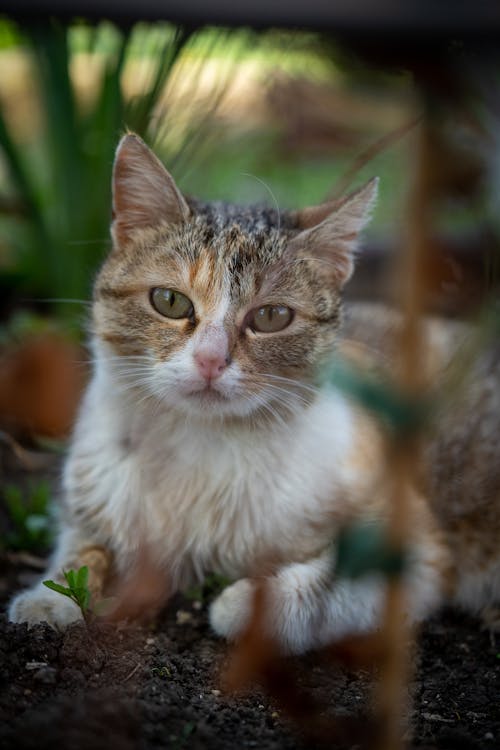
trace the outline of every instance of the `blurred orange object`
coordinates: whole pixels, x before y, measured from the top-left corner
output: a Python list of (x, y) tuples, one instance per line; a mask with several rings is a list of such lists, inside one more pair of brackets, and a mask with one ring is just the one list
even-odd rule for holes
[(67, 436), (71, 428), (86, 379), (85, 353), (82, 348), (58, 334), (48, 333), (28, 338), (25, 342), (5, 349), (0, 355), (0, 426), (16, 435), (32, 436), (36, 435), (58, 438)]

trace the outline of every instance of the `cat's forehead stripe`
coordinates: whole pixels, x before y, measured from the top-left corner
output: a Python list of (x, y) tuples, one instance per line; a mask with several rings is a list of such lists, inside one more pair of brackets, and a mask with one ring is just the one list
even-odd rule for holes
[(251, 235), (262, 232), (267, 232), (271, 229), (293, 229), (297, 228), (296, 219), (289, 213), (283, 213), (264, 205), (243, 206), (219, 201), (208, 203), (194, 199), (188, 199), (189, 205), (195, 214), (204, 218), (208, 226), (212, 227), (215, 235), (235, 225)]

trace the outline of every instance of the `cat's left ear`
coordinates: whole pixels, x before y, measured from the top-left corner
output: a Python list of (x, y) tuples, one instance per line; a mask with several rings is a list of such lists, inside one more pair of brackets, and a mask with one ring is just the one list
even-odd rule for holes
[(297, 211), (295, 215), (298, 226), (303, 230), (293, 238), (289, 244), (289, 249), (298, 255), (315, 258), (319, 260), (326, 275), (330, 275), (334, 283), (343, 286), (351, 276), (354, 269), (354, 259), (359, 234), (369, 221), (378, 193), (378, 178), (374, 178), (362, 187), (339, 201)]

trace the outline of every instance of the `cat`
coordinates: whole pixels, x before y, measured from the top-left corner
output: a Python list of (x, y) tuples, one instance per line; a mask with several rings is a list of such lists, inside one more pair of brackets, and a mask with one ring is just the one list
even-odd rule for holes
[[(46, 576), (61, 580), (62, 570), (79, 565), (89, 550), (102, 549), (111, 556), (115, 578), (124, 579), (145, 554), (163, 577), (169, 594), (201, 580), (207, 571), (217, 571), (233, 581), (212, 603), (209, 615), (214, 633), (235, 640), (249, 623), (257, 578), (267, 580), (264, 626), (285, 653), (301, 653), (352, 633), (378, 627), (385, 583), (373, 576), (358, 580), (334, 579), (335, 537), (341, 525), (355, 518), (384, 523), (389, 510), (384, 432), (373, 417), (323, 380), (324, 367), (337, 352), (349, 357), (349, 344), (341, 334), (341, 291), (353, 272), (358, 237), (369, 220), (378, 193), (376, 178), (344, 199), (297, 211), (281, 212), (263, 207), (204, 202), (183, 196), (165, 167), (138, 136), (127, 133), (117, 148), (113, 174), (112, 249), (95, 281), (92, 323), (93, 374), (80, 410), (64, 472), (61, 527), (54, 555)], [(408, 619), (413, 622), (423, 619), (448, 597), (479, 610), (499, 601), (499, 469), (486, 487), (465, 466), (466, 453), (473, 445), (475, 465), (481, 460), (483, 443), (493, 453), (500, 425), (494, 384), (500, 367), (490, 361), (486, 391), (478, 382), (461, 404), (457, 428), (446, 415), (426, 454), (431, 477), (410, 490), (412, 564), (405, 576)], [(74, 603), (40, 584), (14, 597), (7, 614), (12, 621), (64, 626), (81, 617)], [(437, 327), (428, 333), (440, 358), (447, 360), (456, 347)], [(358, 327), (369, 345), (376, 316), (369, 312)], [(471, 445), (466, 427), (473, 419), (477, 440)], [(486, 409), (490, 416), (484, 429), (477, 416)]]

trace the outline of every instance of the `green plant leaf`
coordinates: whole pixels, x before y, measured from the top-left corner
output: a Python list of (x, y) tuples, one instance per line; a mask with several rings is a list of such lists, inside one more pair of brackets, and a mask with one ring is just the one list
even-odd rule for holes
[(31, 490), (30, 501), (30, 509), (31, 515), (43, 516), (46, 517), (47, 512), (50, 499), (50, 489), (47, 482), (40, 482)]
[(431, 411), (431, 405), (426, 399), (409, 396), (399, 391), (395, 383), (385, 382), (380, 378), (366, 374), (344, 361), (338, 360), (328, 368), (325, 378), (336, 387), (359, 403), (382, 420), (391, 428), (403, 436), (412, 434), (424, 424)]
[(48, 513), (49, 495), (49, 489), (43, 482), (29, 488), (27, 492), (14, 485), (9, 485), (4, 488), (2, 493), (12, 529), (8, 531), (5, 537), (5, 542), (8, 547), (15, 549), (33, 550), (48, 546), (50, 539), (50, 521)]
[(88, 584), (89, 571), (88, 566), (81, 566), (77, 572), (76, 577), (76, 584), (78, 588), (86, 589)]
[(72, 590), (76, 601), (83, 612), (87, 611), (89, 607), (90, 599), (90, 593), (88, 588), (77, 587)]
[(46, 587), (68, 597), (73, 599), (71, 590), (68, 588), (51, 580), (44, 580), (43, 583)]
[(8, 485), (4, 488), (3, 492), (6, 504), (12, 521), (18, 526), (23, 526), (26, 518), (26, 510), (23, 501), (23, 497), (20, 488), (14, 485)]
[(404, 551), (394, 547), (388, 540), (385, 528), (382, 524), (376, 523), (358, 522), (344, 527), (339, 534), (335, 544), (336, 552), (336, 558), (334, 572), (337, 576), (356, 579), (371, 573), (378, 573), (387, 578), (399, 577), (407, 567), (407, 556)]
[(77, 585), (76, 580), (76, 572), (72, 569), (71, 569), (67, 571), (64, 571), (64, 577), (68, 584), (71, 589), (73, 590), (75, 589)]
[(197, 584), (190, 587), (184, 592), (185, 596), (190, 600), (199, 601), (204, 603), (212, 599), (231, 583), (231, 580), (225, 576), (217, 573), (209, 573), (205, 578), (201, 584)]
[(43, 582), (50, 588), (71, 598), (79, 607), (85, 617), (89, 608), (90, 598), (90, 592), (87, 587), (89, 570), (87, 566), (83, 566), (77, 571), (71, 569), (63, 572), (64, 577), (69, 587), (65, 587), (51, 581)]
[(39, 536), (47, 531), (49, 523), (48, 519), (46, 515), (31, 514), (25, 518), (25, 524), (26, 528), (30, 534), (34, 537)]

